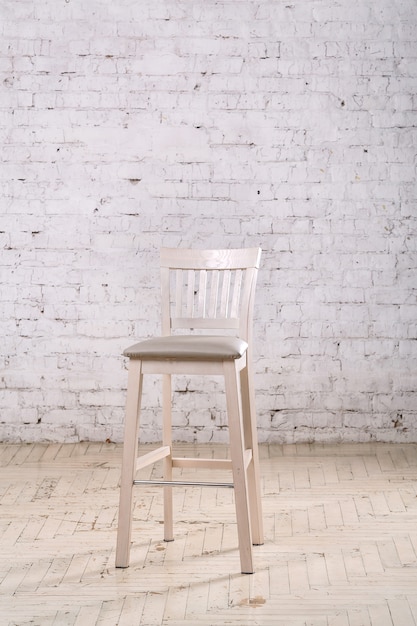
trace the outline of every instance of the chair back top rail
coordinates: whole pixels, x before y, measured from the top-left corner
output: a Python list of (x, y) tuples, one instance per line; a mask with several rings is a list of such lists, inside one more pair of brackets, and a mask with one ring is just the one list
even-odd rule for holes
[(259, 268), (261, 251), (260, 248), (227, 249), (209, 250), (170, 248), (162, 248), (160, 257), (161, 267), (184, 269), (244, 269), (251, 267)]

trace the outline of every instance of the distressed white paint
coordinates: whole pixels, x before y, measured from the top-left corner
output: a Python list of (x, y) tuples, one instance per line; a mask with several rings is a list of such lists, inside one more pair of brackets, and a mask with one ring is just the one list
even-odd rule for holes
[[(256, 378), (260, 441), (351, 440), (416, 441), (417, 316), (416, 293), (416, 87), (417, 13), (414, 0), (358, 0), (348, 5), (328, 0), (265, 1), (211, 0), (112, 3), (50, 0), (41, 3), (7, 0), (0, 7), (0, 138), (2, 147), (0, 232), (2, 269), (0, 313), (2, 336), (0, 392), (0, 437), (5, 440), (121, 440), (126, 381), (122, 351), (129, 343), (159, 331), (159, 294), (151, 287), (158, 278), (158, 252), (160, 245), (210, 247), (261, 246), (264, 252), (256, 308)], [(224, 399), (215, 384), (205, 394), (195, 379), (177, 382), (185, 414), (176, 413), (178, 439), (224, 440)], [(148, 408), (143, 417), (147, 440), (157, 438), (159, 394), (156, 382), (146, 390)]]

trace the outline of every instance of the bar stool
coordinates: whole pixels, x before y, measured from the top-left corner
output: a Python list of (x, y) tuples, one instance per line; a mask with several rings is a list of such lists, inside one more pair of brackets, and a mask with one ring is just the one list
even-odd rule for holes
[[(174, 481), (173, 468), (231, 469), (232, 482), (223, 484), (234, 488), (241, 573), (254, 573), (252, 546), (263, 544), (263, 530), (261, 504), (256, 419), (251, 360), (252, 346), (252, 323), (255, 287), (261, 252), (258, 248), (223, 250), (206, 250), (161, 248), (162, 335), (135, 344), (123, 352), (129, 359), (127, 396), (116, 555), (116, 567), (128, 567), (130, 558), (133, 487), (142, 483), (161, 484), (164, 489), (164, 541), (173, 541), (173, 511), (172, 486), (190, 484), (209, 486), (215, 483), (197, 483)], [(171, 419), (172, 376), (187, 374), (224, 376), (229, 435), (230, 459), (181, 458), (173, 455)], [(138, 456), (139, 423), (143, 378), (144, 374), (162, 374), (162, 445), (151, 452)], [(163, 481), (136, 481), (136, 471), (163, 459)]]

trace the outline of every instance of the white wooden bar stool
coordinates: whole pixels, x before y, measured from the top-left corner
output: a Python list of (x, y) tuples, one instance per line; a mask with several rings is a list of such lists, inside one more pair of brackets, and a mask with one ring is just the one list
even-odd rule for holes
[[(161, 248), (162, 336), (146, 340), (129, 347), (124, 353), (129, 359), (129, 368), (116, 556), (116, 567), (128, 567), (130, 555), (133, 488), (135, 484), (155, 482), (134, 479), (138, 470), (163, 458), (163, 480), (156, 483), (164, 486), (164, 541), (173, 541), (173, 520), (172, 485), (185, 483), (173, 480), (173, 468), (193, 468), (232, 469), (232, 482), (224, 486), (234, 486), (239, 548), (242, 573), (254, 573), (252, 546), (263, 544), (263, 531), (261, 507), (256, 419), (251, 363), (252, 341), (252, 323), (255, 287), (261, 252), (259, 248), (224, 250), (196, 250)], [(173, 456), (171, 426), (171, 376), (177, 374), (224, 375), (230, 446), (230, 459), (180, 458)], [(138, 457), (139, 419), (143, 378), (144, 374), (162, 374), (162, 447)], [(191, 483), (206, 486), (214, 483)]]

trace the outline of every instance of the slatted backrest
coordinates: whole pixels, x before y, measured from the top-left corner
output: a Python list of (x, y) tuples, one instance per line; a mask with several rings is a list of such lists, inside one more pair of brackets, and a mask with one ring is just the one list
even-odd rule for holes
[(231, 331), (248, 341), (251, 337), (251, 329), (255, 286), (260, 259), (261, 249), (255, 248), (224, 250), (206, 250), (161, 248), (162, 323), (162, 333), (168, 336), (173, 330), (200, 329), (204, 330)]

